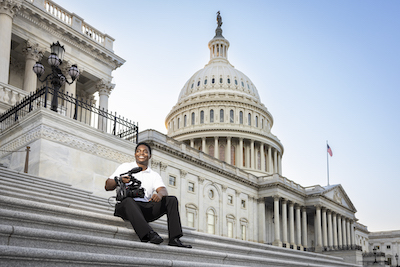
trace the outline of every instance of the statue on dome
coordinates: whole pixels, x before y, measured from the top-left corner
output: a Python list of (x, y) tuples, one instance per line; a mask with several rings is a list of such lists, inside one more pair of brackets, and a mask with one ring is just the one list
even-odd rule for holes
[(221, 27), (223, 23), (222, 24), (222, 19), (220, 15), (220, 11), (218, 11), (217, 14), (217, 20), (218, 28), (220, 28)]
[(216, 34), (214, 38), (217, 37), (222, 37), (223, 39), (221, 25), (223, 24), (222, 21), (222, 19), (220, 15), (220, 11), (218, 11), (217, 14), (217, 24), (218, 26), (216, 30), (215, 29)]

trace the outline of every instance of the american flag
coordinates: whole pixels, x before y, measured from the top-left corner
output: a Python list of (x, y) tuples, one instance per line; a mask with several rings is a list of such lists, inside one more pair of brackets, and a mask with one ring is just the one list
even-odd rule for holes
[(331, 149), (327, 143), (327, 150), (328, 154), (332, 157), (333, 154)]

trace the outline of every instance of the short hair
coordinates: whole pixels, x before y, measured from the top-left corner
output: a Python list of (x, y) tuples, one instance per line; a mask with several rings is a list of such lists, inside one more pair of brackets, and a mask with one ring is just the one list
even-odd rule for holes
[(137, 144), (135, 150), (135, 154), (137, 150), (137, 149), (140, 145), (144, 145), (148, 148), (150, 156), (151, 156), (151, 152), (152, 154), (151, 149), (151, 148), (149, 144), (145, 142), (141, 142)]

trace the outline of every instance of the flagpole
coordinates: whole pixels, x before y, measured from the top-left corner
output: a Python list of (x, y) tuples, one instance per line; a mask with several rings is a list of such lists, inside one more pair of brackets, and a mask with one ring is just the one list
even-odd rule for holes
[[(328, 153), (329, 155), (328, 151), (326, 151), (327, 159), (327, 177), (328, 187), (329, 185), (329, 160)], [(328, 141), (326, 141), (327, 145), (327, 149), (328, 147)]]

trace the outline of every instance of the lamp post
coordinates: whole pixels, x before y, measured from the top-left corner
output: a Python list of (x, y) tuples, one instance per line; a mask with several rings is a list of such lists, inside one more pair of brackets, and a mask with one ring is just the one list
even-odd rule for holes
[(51, 104), (51, 110), (57, 112), (58, 106), (58, 92), (61, 86), (66, 82), (71, 85), (79, 76), (79, 71), (77, 65), (73, 65), (69, 68), (68, 73), (73, 81), (69, 82), (66, 78), (59, 67), (62, 63), (64, 55), (65, 50), (63, 46), (57, 41), (57, 43), (53, 43), (50, 47), (52, 52), (48, 58), (48, 64), (52, 67), (52, 72), (46, 76), (42, 81), (39, 77), (44, 73), (45, 69), (43, 65), (39, 61), (33, 66), (33, 70), (38, 77), (39, 81), (44, 82), (50, 79), (53, 86), (54, 92)]
[(399, 257), (397, 253), (396, 254), (395, 256), (396, 260), (396, 267), (400, 266), (398, 264), (398, 259)]

